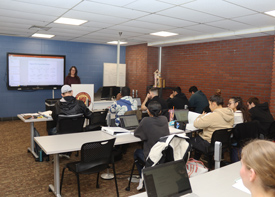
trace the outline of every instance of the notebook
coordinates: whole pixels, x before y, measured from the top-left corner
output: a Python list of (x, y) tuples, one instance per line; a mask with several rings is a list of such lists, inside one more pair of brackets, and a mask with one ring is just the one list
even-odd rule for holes
[(124, 115), (119, 117), (120, 119), (121, 127), (126, 129), (128, 130), (132, 130), (136, 129), (139, 125), (139, 123), (136, 115), (134, 114), (132, 115)]
[(174, 110), (174, 113), (177, 121), (181, 121), (187, 123), (188, 123), (188, 114), (189, 110), (187, 109), (182, 109), (178, 110)]
[(143, 169), (143, 173), (146, 190), (148, 197), (177, 197), (179, 196), (198, 197), (196, 194), (192, 193), (192, 191), (187, 171), (186, 170), (186, 166), (184, 160), (180, 160), (157, 165), (156, 166)]

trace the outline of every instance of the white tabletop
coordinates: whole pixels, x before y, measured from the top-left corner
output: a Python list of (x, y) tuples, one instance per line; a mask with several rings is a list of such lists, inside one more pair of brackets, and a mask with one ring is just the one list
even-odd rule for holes
[(23, 116), (25, 114), (18, 114), (17, 117), (21, 119), (23, 122), (28, 123), (37, 122), (52, 121), (53, 120), (52, 117), (48, 118), (35, 118), (37, 119), (32, 118), (28, 119), (24, 119)]
[[(242, 163), (238, 162), (215, 170), (214, 170), (201, 175), (200, 175), (190, 178), (190, 181), (193, 192), (199, 196), (200, 197), (248, 197), (251, 195), (240, 190), (235, 188), (232, 186), (235, 182), (235, 180), (240, 178), (239, 172), (241, 167), (241, 164)], [(135, 195), (131, 196), (133, 197), (147, 197), (146, 191), (142, 193)]]
[(68, 152), (77, 151), (81, 149), (81, 147), (84, 143), (97, 141), (108, 140), (113, 138), (115, 137), (101, 131), (92, 131), (90, 132), (84, 132), (69, 134), (58, 135), (46, 136), (34, 137), (34, 139), (37, 143), (43, 150), (46, 154), (54, 154)]

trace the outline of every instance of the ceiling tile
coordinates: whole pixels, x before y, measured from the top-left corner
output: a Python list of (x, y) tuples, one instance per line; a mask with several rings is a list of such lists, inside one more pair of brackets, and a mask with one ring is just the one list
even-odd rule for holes
[(194, 22), (198, 23), (202, 23), (215, 21), (222, 20), (223, 18), (200, 12), (196, 11), (181, 7), (175, 7), (162, 11), (158, 12), (159, 15), (163, 15), (171, 17), (177, 18)]
[(174, 7), (174, 5), (169, 4), (162, 2), (154, 0), (149, 0), (151, 1), (145, 0), (140, 0), (130, 3), (124, 7), (136, 10), (145, 11), (145, 12), (154, 13), (159, 11), (164, 10), (168, 8)]
[(178, 28), (174, 29), (170, 29), (169, 32), (177, 33), (180, 35), (178, 36), (184, 37), (195, 36), (199, 35), (203, 35), (205, 33), (201, 32), (195, 31), (183, 28)]
[(87, 1), (100, 3), (110, 5), (120, 6), (124, 6), (129, 5), (127, 4), (137, 1), (135, 0), (114, 0), (116, 1), (112, 0), (85, 0)]
[(208, 33), (219, 33), (228, 31), (226, 29), (222, 29), (217, 27), (210, 26), (202, 24), (198, 25), (197, 25), (186, 27), (184, 28), (188, 29), (201, 32)]
[(230, 20), (221, 20), (223, 21), (219, 21), (207, 23), (209, 25), (225, 29), (232, 30), (232, 31), (237, 30), (253, 28), (253, 26), (238, 22)]
[(31, 13), (38, 14), (54, 16), (59, 16), (66, 12), (67, 11), (66, 9), (40, 5), (30, 4), (22, 2), (7, 0), (1, 0), (0, 3), (1, 10), (2, 9), (19, 11), (23, 11), (27, 13)]
[(275, 25), (275, 17), (268, 16), (263, 14), (253, 14), (255, 15), (251, 15), (242, 17), (234, 18), (234, 21), (238, 21), (244, 23), (254, 26), (258, 27), (273, 26)]
[(198, 24), (196, 23), (179, 19), (166, 16), (158, 15), (154, 14), (150, 14), (152, 15), (149, 15), (142, 17), (137, 20), (142, 21), (144, 21), (154, 23), (166, 25), (169, 24), (171, 26), (177, 27), (181, 27), (193, 25)]
[(231, 4), (227, 2), (214, 0), (198, 0), (193, 2), (182, 5), (184, 7), (202, 12), (225, 18), (230, 18), (234, 17), (243, 16), (251, 14), (255, 14), (256, 12), (253, 11), (242, 7)]
[(196, 1), (194, 0), (171, 0), (173, 1), (169, 0), (159, 0), (157, 1), (169, 3), (175, 5), (181, 5), (189, 2)]
[(83, 0), (15, 0), (15, 1), (27, 3), (39, 5), (50, 6), (50, 7), (65, 8), (70, 8), (76, 5), (82, 1)]
[(149, 29), (153, 32), (158, 31), (162, 31), (170, 28), (173, 26), (159, 24), (146, 22), (142, 21), (134, 20), (136, 21), (129, 21), (122, 24), (125, 25), (135, 27)]
[(85, 1), (81, 3), (73, 8), (73, 10), (82, 11), (87, 12), (100, 14), (110, 16), (120, 17), (125, 18), (132, 19), (143, 16), (149, 14), (144, 12), (143, 12), (125, 8), (114, 6), (97, 3)]
[(257, 11), (262, 12), (268, 11), (275, 10), (275, 1), (273, 0), (224, 0), (227, 2), (244, 7)]

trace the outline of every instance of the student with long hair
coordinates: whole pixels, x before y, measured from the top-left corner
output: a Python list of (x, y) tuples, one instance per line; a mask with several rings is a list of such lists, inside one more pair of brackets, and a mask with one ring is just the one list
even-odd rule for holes
[(228, 106), (228, 107), (232, 109), (234, 112), (234, 128), (236, 124), (238, 124), (251, 121), (250, 114), (246, 106), (246, 104), (245, 106), (241, 97), (232, 97), (229, 99)]
[(264, 140), (254, 140), (244, 147), (242, 151), (241, 158), (242, 168), (241, 166), (240, 174), (244, 184), (250, 191), (252, 197), (258, 197), (262, 196), (267, 197), (275, 197), (275, 159), (274, 155), (275, 151), (275, 143), (270, 141)]
[(72, 66), (69, 70), (69, 72), (65, 79), (65, 80), (64, 84), (66, 85), (70, 85), (71, 87), (71, 84), (81, 84), (81, 82), (79, 76), (77, 75), (78, 73), (77, 68), (74, 66)]

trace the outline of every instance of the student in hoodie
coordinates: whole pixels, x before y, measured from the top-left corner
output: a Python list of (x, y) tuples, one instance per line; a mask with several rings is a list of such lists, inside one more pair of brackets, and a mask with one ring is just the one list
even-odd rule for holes
[(168, 107), (170, 109), (172, 109), (174, 106), (174, 109), (184, 109), (186, 104), (187, 108), (188, 106), (188, 100), (185, 95), (185, 94), (181, 92), (181, 88), (179, 87), (177, 87), (173, 89), (173, 92), (170, 96), (167, 101)]
[(130, 91), (129, 87), (123, 87), (121, 91), (122, 92), (118, 94), (116, 98), (117, 101), (116, 101), (111, 105), (110, 112), (116, 114), (115, 123), (118, 127), (120, 125), (120, 121), (119, 116), (123, 115), (128, 111), (137, 110), (137, 101), (133, 99), (130, 95)]
[[(67, 85), (63, 85), (61, 89), (61, 94), (62, 98), (58, 101), (56, 102), (55, 106), (52, 111), (52, 117), (57, 123), (58, 125), (58, 115), (60, 114), (64, 115), (68, 115), (83, 114), (85, 118), (91, 119), (90, 118), (92, 117), (92, 113), (86, 106), (83, 101), (79, 100), (78, 100), (73, 96), (73, 92), (71, 86)], [(48, 132), (49, 135), (53, 135), (57, 133), (59, 133), (58, 132), (55, 126), (54, 128), (50, 129)]]
[(192, 94), (190, 98), (189, 99), (189, 107), (194, 108), (195, 108), (194, 111), (198, 113), (202, 113), (204, 110), (204, 109), (208, 107), (208, 102), (207, 98), (204, 93), (200, 90), (198, 90), (196, 86), (193, 86), (189, 88), (189, 92)]
[[(195, 137), (190, 139), (190, 142), (194, 148), (202, 152), (205, 152), (208, 146), (210, 145), (213, 132), (220, 129), (232, 128), (234, 123), (234, 114), (232, 109), (228, 108), (223, 108), (223, 104), (224, 102), (222, 97), (218, 95), (215, 95), (209, 98), (209, 107), (212, 112), (207, 114), (205, 112), (197, 117), (197, 118), (194, 122), (194, 126), (200, 129), (203, 129), (203, 132), (199, 133), (199, 135)], [(200, 160), (199, 159), (201, 155), (197, 152), (196, 151), (194, 158), (198, 160)]]
[(269, 128), (274, 119), (269, 110), (269, 107), (267, 102), (260, 104), (260, 102), (258, 98), (256, 97), (252, 97), (247, 100), (247, 104), (252, 121), (255, 120), (259, 121), (259, 122), (261, 126), (261, 133), (265, 136), (268, 134)]

